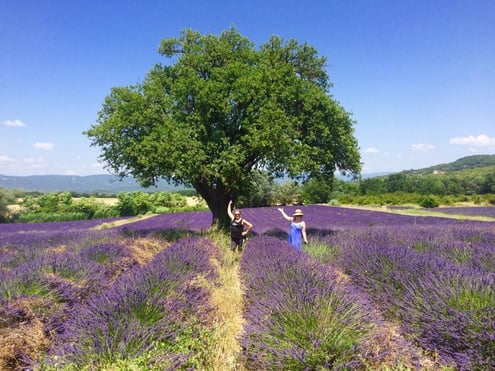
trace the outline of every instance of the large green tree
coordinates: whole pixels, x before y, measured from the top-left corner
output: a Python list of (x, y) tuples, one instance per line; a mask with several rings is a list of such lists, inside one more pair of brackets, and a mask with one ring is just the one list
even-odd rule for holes
[(326, 58), (318, 56), (314, 47), (291, 40), (287, 42), (275, 36), (258, 48), (233, 28), (218, 35), (204, 35), (191, 30), (183, 30), (179, 38), (162, 39), (159, 49), (161, 55), (170, 59), (170, 63), (155, 65), (141, 83), (127, 87), (114, 87), (106, 98), (96, 123), (85, 132), (93, 145), (101, 148), (101, 158), (111, 172), (122, 177), (132, 175), (144, 186), (151, 186), (161, 179), (180, 185), (193, 186), (205, 200), (213, 214), (213, 223), (221, 225), (227, 220), (226, 207), (229, 199), (243, 193), (243, 184), (249, 180), (253, 170), (263, 169), (276, 176), (285, 175), (294, 178), (332, 178), (336, 170), (353, 174), (360, 173), (360, 157), (350, 115), (328, 94), (331, 86), (326, 69)]

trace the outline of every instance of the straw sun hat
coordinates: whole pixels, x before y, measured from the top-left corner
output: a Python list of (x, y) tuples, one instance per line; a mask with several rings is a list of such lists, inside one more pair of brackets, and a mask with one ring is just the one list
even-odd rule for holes
[(296, 209), (294, 213), (293, 212), (293, 217), (298, 216), (302, 216), (304, 215), (301, 209)]

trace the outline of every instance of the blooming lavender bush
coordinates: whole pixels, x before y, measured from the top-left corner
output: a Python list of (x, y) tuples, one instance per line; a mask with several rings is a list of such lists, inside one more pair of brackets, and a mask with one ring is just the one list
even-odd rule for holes
[(355, 349), (358, 343), (366, 337), (374, 320), (367, 302), (359, 293), (340, 279), (337, 273), (311, 259), (305, 254), (294, 249), (287, 243), (271, 237), (259, 237), (250, 240), (247, 248), (241, 259), (240, 266), (241, 280), (245, 289), (245, 308), (244, 317), (246, 321), (241, 340), (243, 348), (243, 362), (248, 369), (312, 369), (341, 367), (359, 364)]
[(111, 224), (131, 218), (129, 217), (119, 217), (117, 218), (109, 218), (85, 220), (54, 222), (26, 223), (12, 223), (4, 224), (0, 223), (0, 235), (4, 236), (11, 233), (17, 233), (36, 232), (40, 233), (49, 232), (66, 232), (90, 229), (102, 224)]
[[(76, 254), (80, 251), (89, 246), (114, 239), (116, 236), (115, 232), (106, 231), (104, 232), (98, 231), (48, 232), (42, 233), (15, 233), (4, 236), (0, 249), (0, 260), (2, 272), (6, 273), (26, 263), (30, 264), (38, 259), (44, 266), (52, 264), (51, 257), (65, 251), (71, 254)], [(51, 269), (40, 268), (42, 272)]]
[(210, 308), (208, 302), (208, 290), (198, 282), (198, 276), (211, 281), (216, 277), (210, 259), (218, 256), (219, 252), (212, 243), (204, 239), (186, 239), (178, 242), (161, 252), (147, 265), (140, 268), (131, 275), (126, 275), (119, 279), (108, 291), (93, 296), (83, 305), (75, 306), (70, 319), (60, 324), (63, 328), (56, 342), (57, 346), (50, 352), (49, 363), (59, 366), (66, 364), (85, 365), (100, 365), (111, 364), (120, 359), (126, 359), (140, 356), (147, 351), (150, 355), (149, 363), (159, 362), (160, 368), (166, 368), (167, 364), (193, 365), (192, 359), (200, 353), (197, 349), (182, 349), (179, 341), (181, 334), (200, 325), (206, 328)]
[[(305, 206), (298, 206), (305, 214), (304, 219), (307, 225), (308, 232), (310, 236), (318, 237), (327, 235), (339, 230), (366, 227), (391, 226), (411, 226), (415, 225), (434, 226), (442, 227), (441, 226), (464, 225), (485, 227), (489, 225), (495, 226), (495, 222), (489, 222), (470, 220), (459, 220), (447, 217), (415, 216), (394, 214), (380, 211), (366, 210), (320, 205), (309, 205)], [(263, 208), (247, 208), (243, 209), (243, 216), (248, 220), (254, 224), (253, 233), (260, 235), (265, 234), (286, 238), (289, 227), (286, 221), (281, 217), (276, 207), (265, 207)], [(286, 211), (289, 215), (294, 211), (296, 207), (287, 207)]]
[[(409, 246), (423, 252), (429, 252), (437, 254), (453, 261), (457, 264), (461, 265), (490, 274), (495, 274), (495, 229), (469, 226), (457, 226), (453, 227), (440, 229), (436, 228), (422, 228), (420, 233), (415, 236), (416, 241), (410, 244)], [(429, 238), (425, 238), (427, 234)]]
[[(416, 245), (421, 240), (420, 229), (413, 229), (407, 234), (403, 228), (391, 239), (392, 229), (362, 231), (354, 230), (351, 237), (349, 232), (343, 240), (337, 264), (350, 274), (354, 282), (368, 291), (387, 316), (393, 320), (400, 320), (404, 332), (425, 348), (438, 353), (444, 363), (455, 363), (460, 369), (491, 369), (495, 367), (495, 334), (492, 330), (495, 326), (495, 279), (493, 275), (466, 265), (459, 265), (453, 260), (431, 251), (419, 252), (403, 241), (413, 241), (412, 234), (416, 234)], [(433, 239), (426, 232), (423, 237), (425, 245), (437, 244), (440, 240)], [(332, 236), (332, 245), (338, 244), (338, 236)]]
[(194, 211), (190, 212), (181, 212), (170, 214), (161, 214), (156, 216), (118, 227), (117, 229), (128, 232), (138, 232), (141, 234), (163, 230), (175, 230), (200, 232), (207, 229), (211, 226), (212, 218), (212, 214), (208, 211)]
[(337, 231), (333, 234), (322, 236), (317, 236), (313, 239), (314, 243), (319, 242), (327, 248), (327, 255), (324, 250), (320, 253), (332, 257), (336, 255), (335, 251), (347, 246), (353, 246), (364, 241), (377, 246), (388, 245), (406, 247), (421, 252), (428, 252), (440, 255), (459, 265), (463, 265), (489, 273), (495, 273), (495, 229), (490, 228), (490, 223), (485, 223), (481, 226), (468, 223), (447, 225), (441, 228), (427, 225), (402, 225), (376, 226), (372, 228), (357, 228)]
[[(67, 232), (33, 232), (8, 234), (3, 240), (5, 244), (0, 247), (0, 303), (0, 315), (9, 326), (5, 328), (0, 325), (0, 339), (6, 333), (16, 331), (24, 326), (38, 323), (45, 328), (39, 330), (47, 339), (39, 342), (45, 344), (51, 335), (65, 319), (73, 306), (82, 302), (89, 296), (108, 288), (109, 282), (133, 266), (135, 262), (125, 246), (107, 242), (116, 240), (116, 234), (110, 231), (76, 231)], [(20, 368), (32, 356), (24, 353), (33, 351), (20, 347), (16, 351)], [(0, 358), (0, 369), (4, 366)]]
[(475, 206), (471, 207), (453, 207), (449, 208), (447, 207), (443, 207), (435, 209), (434, 211), (449, 214), (461, 215), (476, 216), (482, 216), (486, 217), (495, 218), (495, 206)]

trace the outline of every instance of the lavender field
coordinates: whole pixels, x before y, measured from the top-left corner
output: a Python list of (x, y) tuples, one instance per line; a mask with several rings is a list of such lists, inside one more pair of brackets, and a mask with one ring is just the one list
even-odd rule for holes
[(438, 208), (435, 210), (442, 213), (458, 215), (479, 216), (484, 216), (488, 217), (495, 218), (495, 206), (480, 206), (476, 207), (446, 207)]
[[(288, 224), (275, 207), (243, 209), (243, 217), (255, 225), (243, 254), (237, 260), (228, 249), (228, 241), (209, 229), (212, 215), (208, 212), (192, 212), (160, 215), (138, 221), (109, 220), (30, 224), (0, 225), (0, 369), (11, 370), (33, 368), (50, 370), (67, 369), (219, 369), (217, 328), (229, 301), (220, 302), (213, 300), (214, 292), (224, 284), (221, 278), (222, 269), (233, 269), (242, 291), (241, 329), (229, 340), (239, 345), (233, 353), (223, 355), (231, 369), (418, 369), (483, 370), (495, 368), (495, 222), (412, 216), (318, 205), (302, 206), (308, 228), (309, 244), (299, 253), (287, 243)], [(288, 214), (296, 207), (285, 207)]]

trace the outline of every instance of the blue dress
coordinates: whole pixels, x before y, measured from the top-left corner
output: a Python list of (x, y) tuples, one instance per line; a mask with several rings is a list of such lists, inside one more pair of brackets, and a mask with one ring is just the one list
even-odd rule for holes
[(302, 223), (298, 223), (292, 222), (290, 226), (289, 241), (293, 247), (294, 247), (299, 250), (302, 250)]

